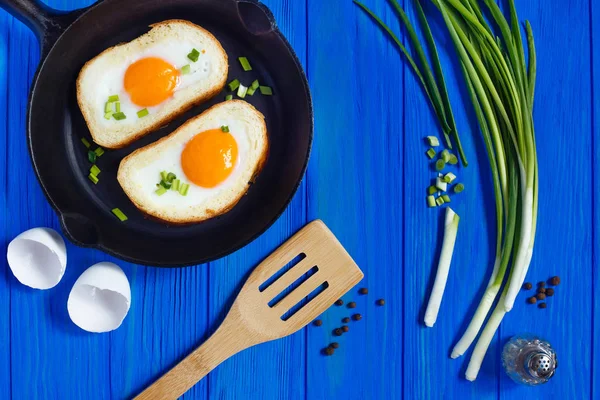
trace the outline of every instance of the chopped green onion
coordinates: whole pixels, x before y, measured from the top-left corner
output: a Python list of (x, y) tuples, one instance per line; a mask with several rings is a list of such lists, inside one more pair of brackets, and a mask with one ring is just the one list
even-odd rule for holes
[(177, 191), (179, 190), (180, 185), (180, 181), (179, 179), (175, 179), (172, 183), (172, 190)]
[(160, 174), (161, 178), (166, 181), (167, 179), (167, 175), (168, 175), (166, 171), (161, 171)]
[(148, 109), (146, 108), (143, 109), (138, 111), (137, 114), (138, 118), (141, 118), (147, 116), (149, 113)]
[(242, 100), (246, 96), (248, 88), (245, 86), (241, 84), (240, 84), (238, 88), (237, 93), (238, 97), (242, 98)]
[(85, 138), (81, 138), (81, 142), (83, 143), (85, 147), (89, 149), (91, 145), (89, 141)]
[(435, 136), (427, 136), (426, 138), (429, 145), (433, 147), (435, 147), (439, 146), (439, 139)]
[(173, 173), (169, 172), (167, 175), (166, 181), (170, 183), (171, 183), (176, 179), (176, 175)]
[(106, 101), (108, 102), (105, 103), (105, 107), (104, 112), (107, 113), (111, 112), (113, 111), (112, 104), (114, 103)]
[(435, 207), (436, 205), (436, 201), (434, 196), (432, 195), (428, 195), (427, 198), (427, 203), (428, 207)]
[(167, 189), (165, 189), (165, 188), (161, 186), (159, 187), (155, 190), (155, 193), (159, 196), (164, 195), (162, 194), (166, 193)]
[(229, 131), (230, 133), (228, 126), (224, 125), (222, 126), (221, 127), (222, 132), (228, 133)]
[(189, 186), (189, 184), (183, 183), (182, 182), (179, 189), (179, 193), (183, 196), (186, 196), (188, 192)]
[(256, 89), (253, 89), (251, 86), (249, 89), (248, 87), (247, 94), (249, 96), (255, 95), (254, 94), (256, 91)]
[(431, 327), (435, 324), (444, 293), (453, 254), (456, 240), (459, 222), (460, 218), (449, 206), (446, 210), (444, 227), (444, 235), (442, 244), (442, 248), (435, 278), (431, 293), (425, 313), (424, 320), (426, 326)]
[(128, 219), (126, 215), (118, 208), (115, 208), (111, 210), (114, 215), (122, 222), (126, 221)]
[(260, 85), (258, 80), (254, 80), (251, 85), (250, 87), (255, 90), (259, 88)]
[(115, 109), (116, 113), (120, 113), (121, 111), (120, 102), (115, 102)]
[(444, 201), (442, 197), (440, 196), (441, 197), (437, 197), (435, 201), (436, 201), (437, 206), (440, 206), (444, 204)]
[(182, 75), (186, 75), (190, 73), (191, 69), (190, 65), (188, 64), (187, 64), (181, 67), (181, 73)]
[(428, 195), (432, 195), (439, 191), (439, 189), (434, 185), (432, 185), (428, 187), (427, 191)]
[(226, 96), (225, 99), (227, 101), (228, 101), (233, 99), (233, 95), (230, 94)]
[(458, 160), (457, 156), (451, 153), (450, 155), (449, 164), (454, 165), (458, 164)]
[(238, 59), (244, 71), (251, 71), (252, 69), (252, 68), (247, 58), (245, 57), (239, 57)]
[(451, 172), (448, 172), (443, 178), (445, 182), (450, 183), (451, 183), (457, 178), (456, 175)]
[(438, 159), (435, 164), (435, 169), (438, 171), (440, 171), (444, 169), (446, 165), (445, 161), (442, 159)]
[(99, 157), (100, 157), (104, 154), (104, 150), (100, 147), (99, 147), (95, 149), (94, 153)]
[(429, 148), (431, 149), (428, 149), (426, 153), (429, 158), (429, 159), (433, 159), (435, 157), (436, 153), (436, 152), (433, 148)]
[(119, 96), (117, 95), (112, 95), (108, 97), (108, 102), (114, 102), (119, 101)]
[(96, 176), (98, 176), (100, 173), (101, 171), (94, 163), (90, 169), (90, 174)]
[(261, 86), (259, 87), (261, 94), (265, 95), (269, 95), (269, 96), (273, 94), (272, 89), (268, 86)]
[(104, 114), (104, 118), (108, 120), (112, 117), (113, 113), (111, 112), (106, 113)]
[(88, 159), (91, 163), (95, 163), (97, 158), (97, 154), (93, 151), (89, 150), (91, 151), (88, 151)]
[(450, 152), (446, 149), (444, 149), (441, 153), (441, 159), (445, 162), (443, 163), (448, 163), (450, 159)]
[(113, 118), (116, 120), (121, 120), (126, 119), (126, 115), (123, 112), (113, 113)]
[(170, 182), (163, 180), (161, 180), (160, 185), (161, 186), (166, 189), (170, 189), (172, 184)]
[(450, 195), (444, 194), (441, 196), (444, 201), (444, 203), (450, 203), (451, 201), (450, 197), (448, 196)]
[(187, 55), (187, 58), (194, 62), (195, 62), (198, 60), (200, 53), (194, 47), (191, 52)]
[(90, 173), (88, 176), (89, 179), (95, 184), (97, 184), (99, 180), (98, 180), (97, 176), (94, 175)]
[(438, 177), (437, 179), (436, 177), (436, 182), (435, 186), (441, 191), (446, 192), (447, 190), (447, 184), (443, 179), (443, 178)]
[(454, 186), (454, 192), (457, 193), (462, 193), (460, 192), (464, 191), (465, 187), (463, 183), (458, 183), (458, 184)]
[(235, 79), (229, 83), (228, 86), (230, 90), (231, 91), (235, 91), (240, 85), (240, 81), (237, 79)]

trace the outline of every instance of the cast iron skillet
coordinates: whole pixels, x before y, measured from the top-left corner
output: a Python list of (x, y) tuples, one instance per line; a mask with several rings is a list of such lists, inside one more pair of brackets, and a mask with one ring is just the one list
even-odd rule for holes
[[(42, 56), (30, 93), (27, 128), (29, 149), (36, 174), (48, 200), (59, 216), (64, 233), (72, 242), (80, 246), (97, 248), (124, 260), (140, 264), (159, 266), (181, 266), (202, 263), (227, 255), (252, 241), (268, 228), (282, 213), (298, 187), (306, 168), (312, 142), (313, 128), (312, 105), (306, 77), (294, 52), (276, 26), (271, 11), (255, 0), (103, 0), (85, 9), (64, 13), (53, 10), (35, 0), (0, 0), (0, 5), (28, 25), (40, 40)], [(120, 150), (106, 152), (97, 162), (101, 170), (99, 184), (93, 185), (87, 177), (90, 166), (81, 138), (90, 136), (76, 101), (75, 82), (79, 71), (86, 62), (108, 47), (131, 40), (148, 31), (150, 24), (173, 18), (190, 20), (210, 30), (221, 42), (229, 57), (229, 79), (238, 78), (249, 84), (255, 79), (273, 88), (274, 96), (254, 95), (248, 100), (266, 116), (270, 143), (270, 153), (264, 169), (248, 192), (232, 210), (220, 217), (191, 226), (170, 226), (144, 217), (130, 202), (116, 181), (116, 172), (121, 159), (134, 150), (170, 133), (188, 119), (224, 99), (225, 93), (217, 95), (213, 100), (194, 108), (165, 127)], [(253, 71), (243, 72), (237, 60), (240, 55), (251, 59)], [(130, 218), (125, 223), (120, 222), (110, 211), (117, 206)]]

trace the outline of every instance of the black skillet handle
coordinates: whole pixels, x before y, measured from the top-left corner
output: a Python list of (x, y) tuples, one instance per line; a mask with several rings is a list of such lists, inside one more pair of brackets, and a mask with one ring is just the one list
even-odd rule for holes
[(40, 43), (42, 58), (44, 58), (60, 36), (87, 8), (66, 12), (53, 9), (42, 3), (38, 0), (0, 0), (0, 7), (4, 9), (29, 27), (36, 35)]
[(236, 0), (238, 15), (242, 23), (248, 32), (254, 35), (261, 35), (272, 32), (277, 29), (275, 19), (271, 11), (262, 3), (256, 0)]

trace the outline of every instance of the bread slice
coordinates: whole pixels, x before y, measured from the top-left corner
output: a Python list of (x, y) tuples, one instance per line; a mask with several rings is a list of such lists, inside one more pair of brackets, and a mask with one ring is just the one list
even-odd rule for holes
[[(228, 57), (218, 40), (208, 31), (188, 21), (182, 20), (168, 20), (152, 25), (149, 32), (129, 42), (109, 48), (85, 64), (81, 70), (77, 80), (77, 100), (94, 142), (104, 147), (113, 149), (124, 147), (148, 133), (159, 128), (183, 113), (194, 105), (204, 102), (220, 92), (225, 85), (228, 73)], [(193, 73), (180, 75), (180, 82), (173, 95), (157, 106), (148, 108), (150, 114), (140, 119), (136, 113), (143, 108), (132, 103), (123, 87), (123, 77), (129, 65), (143, 57), (157, 57), (165, 60), (178, 69), (189, 63)], [(121, 104), (121, 109), (125, 109), (126, 119), (118, 121), (113, 118), (105, 119), (104, 107), (108, 97), (118, 93)], [(202, 53), (197, 62), (192, 62), (187, 56), (193, 48)]]
[[(249, 103), (239, 100), (230, 100), (216, 105), (188, 121), (171, 134), (149, 145), (135, 151), (122, 160), (119, 167), (117, 177), (119, 183), (131, 201), (145, 214), (171, 224), (188, 224), (200, 222), (222, 214), (234, 207), (248, 189), (266, 162), (269, 145), (264, 116)], [(224, 182), (213, 188), (202, 188), (191, 183), (182, 170), (180, 158), (186, 143), (198, 134), (211, 129), (219, 129), (224, 125), (228, 126), (230, 133), (236, 140), (238, 147), (238, 159), (231, 174)], [(156, 184), (160, 182), (160, 171), (172, 172), (176, 174), (178, 179), (190, 185), (187, 195), (182, 197), (177, 191), (170, 190), (159, 196), (156, 192)]]

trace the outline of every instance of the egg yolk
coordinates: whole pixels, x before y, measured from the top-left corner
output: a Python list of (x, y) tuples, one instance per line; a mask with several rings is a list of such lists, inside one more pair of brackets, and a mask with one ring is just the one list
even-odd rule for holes
[(187, 143), (181, 155), (181, 166), (187, 178), (196, 185), (207, 188), (211, 188), (216, 186), (223, 182), (232, 172), (238, 156), (238, 150), (237, 143), (233, 136), (229, 133), (224, 132), (220, 129), (212, 129), (198, 134)]
[(145, 107), (156, 106), (171, 97), (179, 81), (179, 72), (174, 66), (160, 58), (154, 57), (148, 57), (139, 60), (130, 65), (125, 72), (124, 81), (124, 87), (131, 99), (133, 103), (141, 107)]

